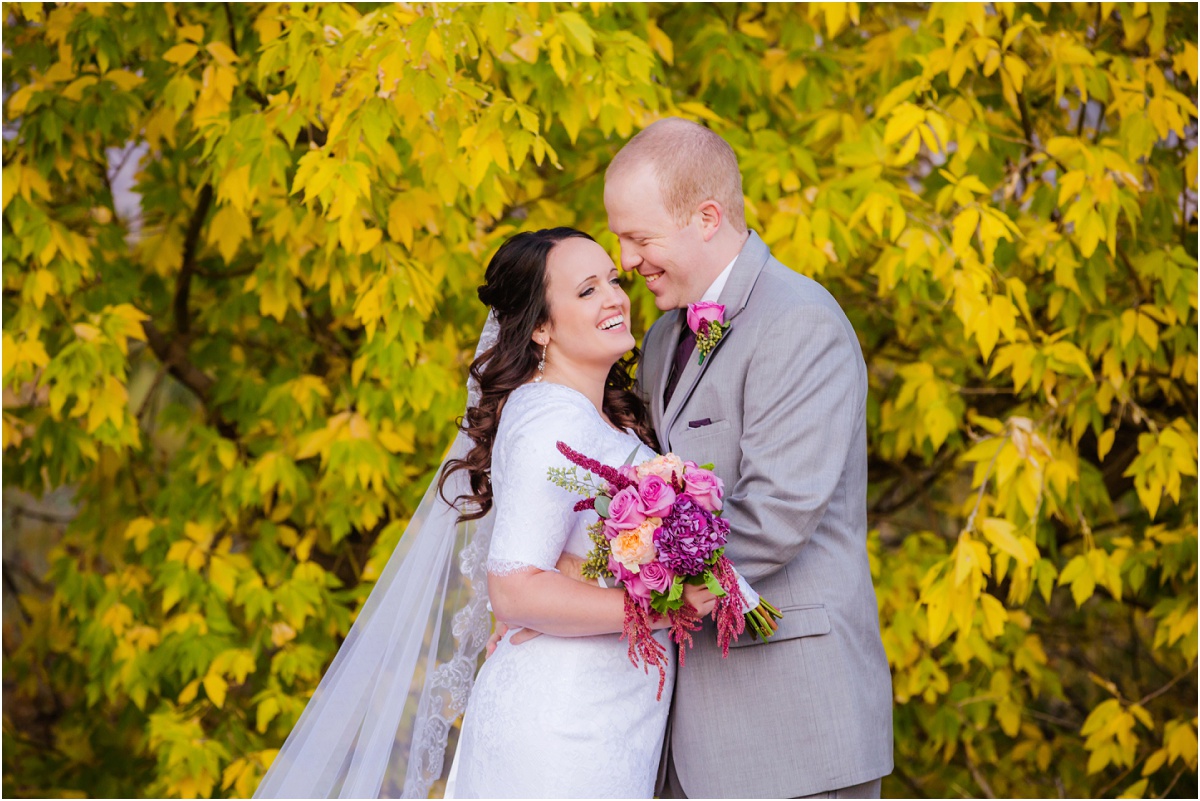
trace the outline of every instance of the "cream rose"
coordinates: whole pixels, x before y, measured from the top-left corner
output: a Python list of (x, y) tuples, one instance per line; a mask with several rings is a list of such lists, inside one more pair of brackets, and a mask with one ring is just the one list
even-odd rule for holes
[(654, 561), (656, 554), (653, 539), (654, 532), (661, 523), (661, 518), (649, 518), (636, 528), (623, 532), (610, 542), (612, 557), (634, 574), (639, 573), (641, 565)]
[(684, 462), (672, 452), (664, 455), (657, 456), (647, 462), (636, 466), (635, 470), (639, 481), (651, 475), (657, 476), (669, 484), (673, 482), (673, 477), (677, 476), (682, 479), (684, 472)]

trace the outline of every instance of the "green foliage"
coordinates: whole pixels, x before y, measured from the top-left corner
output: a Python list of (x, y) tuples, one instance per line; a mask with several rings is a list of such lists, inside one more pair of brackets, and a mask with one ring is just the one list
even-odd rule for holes
[(604, 533), (604, 520), (598, 520), (587, 528), (587, 533), (593, 547), (588, 553), (580, 568), (580, 573), (583, 578), (591, 580), (612, 578), (613, 574), (608, 566), (611, 550), (611, 546), (607, 537)]
[[(462, 409), (465, 367), (484, 316), (474, 292), (489, 254), (514, 230), (568, 224), (590, 231), (616, 255), (602, 207), (602, 172), (621, 142), (657, 116), (702, 119), (731, 142), (744, 168), (747, 218), (784, 262), (827, 285), (853, 319), (869, 365), (870, 550), (896, 695), (896, 770), (884, 793), (910, 795), (1187, 795), (1196, 788), (1197, 508), (1196, 7), (1185, 4), (439, 5), (5, 5), (3, 211), (3, 462), (6, 491), (73, 490), (77, 514), (55, 539), (43, 585), (23, 582), (17, 626), (5, 630), (4, 794), (248, 796), (299, 713), (403, 529)], [(109, 154), (137, 145), (139, 214), (117, 213)], [(655, 316), (650, 294), (631, 281), (637, 327)]]

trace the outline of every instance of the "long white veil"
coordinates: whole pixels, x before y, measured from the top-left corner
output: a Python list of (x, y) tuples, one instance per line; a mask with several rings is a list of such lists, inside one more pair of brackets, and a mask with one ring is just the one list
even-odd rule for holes
[[(443, 775), (452, 724), (465, 709), (474, 680), (478, 658), (488, 638), (491, 626), (486, 590), (486, 560), (494, 516), (462, 524), (457, 523), (458, 512), (440, 497), (434, 478), (352, 628), (288, 738), (256, 790), (254, 798), (427, 798), (432, 785)], [(457, 471), (446, 481), (445, 496), (452, 499), (470, 492), (466, 471)], [(496, 343), (499, 326), (490, 312), (475, 353), (476, 358)], [(465, 456), (472, 443), (460, 430), (443, 462)], [(478, 402), (480, 389), (472, 378), (468, 382), (468, 408)]]

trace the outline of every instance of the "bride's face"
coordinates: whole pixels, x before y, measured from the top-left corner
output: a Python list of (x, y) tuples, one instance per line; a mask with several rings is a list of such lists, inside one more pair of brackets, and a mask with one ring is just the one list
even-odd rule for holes
[(629, 324), (630, 301), (618, 282), (618, 271), (608, 254), (599, 244), (585, 238), (568, 238), (555, 245), (547, 259), (547, 301), (551, 319), (544, 332), (549, 335), (548, 365), (556, 361), (601, 367), (606, 370), (636, 345)]

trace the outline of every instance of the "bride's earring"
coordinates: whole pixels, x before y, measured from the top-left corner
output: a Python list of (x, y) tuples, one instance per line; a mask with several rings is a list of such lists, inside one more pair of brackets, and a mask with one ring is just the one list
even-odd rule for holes
[(534, 383), (538, 383), (542, 381), (544, 377), (544, 372), (546, 361), (546, 355), (548, 348), (548, 342), (543, 345), (543, 351), (538, 366), (538, 376), (534, 379)]

